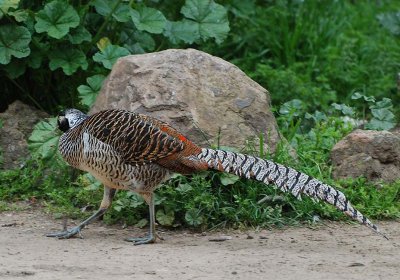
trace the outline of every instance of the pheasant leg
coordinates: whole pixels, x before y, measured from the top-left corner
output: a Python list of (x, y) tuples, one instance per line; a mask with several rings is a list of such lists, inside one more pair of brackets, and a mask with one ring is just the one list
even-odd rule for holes
[(154, 200), (154, 193), (150, 193), (145, 196), (144, 197), (149, 206), (150, 226), (148, 235), (144, 237), (140, 237), (136, 238), (134, 237), (130, 238), (126, 238), (125, 241), (132, 242), (134, 242), (134, 245), (139, 245), (146, 244), (155, 243), (156, 239), (158, 236), (155, 230), (155, 221)]
[(47, 237), (56, 237), (62, 239), (67, 239), (79, 234), (79, 237), (82, 238), (81, 234), (81, 230), (90, 223), (104, 215), (104, 214), (111, 204), (113, 198), (116, 192), (116, 190), (115, 189), (111, 189), (107, 187), (104, 187), (104, 190), (103, 199), (101, 203), (100, 207), (95, 213), (85, 220), (78, 225), (69, 229), (66, 229), (62, 231), (58, 232), (54, 232), (46, 234)]

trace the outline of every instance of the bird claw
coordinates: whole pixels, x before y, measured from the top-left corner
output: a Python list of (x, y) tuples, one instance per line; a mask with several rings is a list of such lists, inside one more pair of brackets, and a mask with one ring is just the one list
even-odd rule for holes
[(131, 238), (126, 238), (125, 241), (132, 242), (135, 244), (133, 245), (139, 245), (155, 243), (156, 239), (156, 237), (154, 235), (150, 234), (149, 235), (145, 237)]
[(84, 238), (83, 237), (81, 233), (81, 227), (77, 226), (75, 227), (73, 227), (73, 228), (58, 232), (54, 232), (46, 234), (47, 237), (56, 237), (60, 239), (68, 239), (78, 234), (79, 239), (80, 238)]

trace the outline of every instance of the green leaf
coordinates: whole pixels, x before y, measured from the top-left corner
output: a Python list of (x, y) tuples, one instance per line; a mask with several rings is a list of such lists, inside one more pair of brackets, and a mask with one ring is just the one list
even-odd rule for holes
[(379, 120), (386, 121), (390, 121), (394, 120), (395, 117), (393, 113), (387, 108), (380, 108), (376, 109), (371, 109), (371, 112), (374, 117), (375, 118)]
[(80, 44), (85, 41), (89, 42), (90, 40), (91, 42), (92, 37), (88, 30), (82, 26), (78, 26), (77, 28), (71, 30), (70, 34), (68, 34), (69, 40), (72, 44)]
[(102, 185), (94, 176), (89, 173), (85, 173), (79, 177), (79, 182), (85, 189), (90, 190), (98, 190), (101, 186)]
[(52, 162), (56, 159), (58, 147), (58, 142), (60, 135), (57, 128), (57, 118), (52, 118), (42, 121), (35, 125), (31, 135), (28, 140), (28, 147), (32, 155)]
[(130, 52), (125, 48), (115, 45), (108, 45), (103, 51), (99, 52), (96, 53), (93, 57), (94, 61), (102, 63), (104, 67), (108, 69), (112, 69), (113, 64), (115, 63), (118, 58), (125, 56), (130, 54)]
[(79, 97), (81, 99), (81, 103), (90, 107), (94, 102), (100, 90), (105, 77), (104, 75), (93, 75), (95, 76), (88, 77), (86, 81), (88, 85), (81, 85), (78, 87)]
[(390, 12), (386, 13), (382, 13), (377, 16), (378, 19), (381, 25), (394, 35), (400, 35), (400, 12)]
[(44, 9), (40, 10), (35, 17), (36, 21), (35, 28), (36, 32), (41, 33), (46, 32), (49, 36), (54, 38), (59, 39), (68, 34), (70, 28), (78, 27), (80, 20), (79, 15), (72, 6), (67, 4), (67, 2), (63, 1), (53, 1), (45, 5)]
[(187, 183), (181, 183), (176, 189), (177, 191), (181, 193), (185, 193), (192, 190), (193, 189), (191, 185)]
[(174, 211), (173, 210), (165, 211), (161, 209), (156, 212), (156, 218), (159, 223), (164, 226), (170, 226), (173, 224), (175, 217)]
[(308, 111), (305, 115), (306, 120), (307, 119), (311, 119), (315, 121), (316, 122), (326, 121), (328, 119), (325, 113), (321, 112), (317, 110), (312, 114), (308, 113)]
[(148, 223), (147, 219), (144, 219), (144, 218), (140, 220), (135, 224), (135, 227), (144, 228)]
[(129, 206), (130, 206), (134, 208), (140, 207), (139, 206), (144, 204), (144, 200), (143, 197), (138, 194), (134, 192), (130, 192), (126, 194), (128, 195), (127, 196), (129, 201)]
[(211, 0), (186, 0), (185, 5), (181, 8), (181, 12), (186, 18), (191, 19), (196, 27), (198, 32), (201, 39), (206, 40), (210, 38), (214, 38), (218, 44), (222, 42), (227, 36), (230, 29), (227, 15), (227, 11), (224, 6), (217, 4)]
[(367, 102), (371, 102), (373, 103), (375, 102), (375, 98), (372, 96), (367, 96), (363, 95), (358, 92), (356, 92), (352, 94), (351, 99), (356, 100), (362, 98)]
[(344, 104), (340, 104), (334, 103), (331, 105), (335, 109), (342, 112), (343, 114), (348, 116), (352, 116), (354, 115), (354, 111), (353, 108), (348, 106)]
[(372, 109), (389, 108), (391, 108), (393, 107), (392, 100), (390, 98), (383, 98), (382, 100), (375, 103), (375, 104), (369, 107)]
[(200, 215), (200, 210), (196, 209), (189, 209), (185, 214), (185, 219), (188, 224), (192, 226), (198, 226), (202, 224), (203, 222), (203, 218), (201, 214)]
[(368, 122), (365, 126), (366, 129), (375, 130), (389, 130), (395, 127), (396, 123), (394, 122), (388, 121), (384, 121), (373, 118), (370, 122)]
[(143, 7), (134, 11), (133, 8), (130, 12), (131, 18), (138, 30), (142, 31), (146, 31), (150, 33), (158, 34), (162, 33), (166, 25), (166, 19), (164, 15), (159, 11), (153, 8)]
[(301, 100), (297, 99), (293, 99), (283, 104), (280, 108), (279, 113), (283, 115), (301, 116), (299, 115), (301, 115), (304, 109), (304, 104)]
[(146, 32), (142, 32), (137, 30), (133, 23), (127, 23), (121, 33), (120, 40), (125, 48), (126, 48), (133, 54), (143, 53), (148, 52), (154, 51), (155, 47), (155, 42), (151, 35)]
[(231, 185), (237, 182), (240, 178), (237, 176), (232, 174), (226, 173), (221, 173), (220, 178), (221, 184), (225, 186)]
[(26, 69), (26, 66), (27, 60), (15, 59), (12, 61), (13, 62), (3, 66), (6, 71), (8, 75), (11, 79), (15, 79), (24, 74)]
[(101, 15), (106, 17), (110, 14), (112, 13), (112, 17), (118, 21), (121, 22), (125, 22), (129, 21), (130, 17), (130, 11), (131, 9), (129, 5), (122, 3), (117, 3), (120, 1), (106, 0), (94, 0), (89, 4), (95, 7), (97, 13)]
[(167, 21), (166, 28), (164, 32), (164, 35), (168, 37), (171, 42), (175, 44), (180, 42), (181, 41), (185, 42), (186, 43), (191, 44), (200, 39), (200, 34), (197, 25), (193, 23), (193, 21), (185, 19), (184, 20), (176, 22)]
[(31, 40), (31, 35), (27, 28), (21, 26), (11, 25), (4, 25), (0, 27), (0, 64), (8, 64), (11, 60), (12, 55), (17, 58), (27, 57), (30, 53), (29, 44)]
[(86, 70), (88, 66), (88, 62), (87, 62), (85, 54), (81, 50), (69, 48), (65, 48), (51, 52), (49, 55), (50, 63), (49, 61), (49, 66), (52, 71), (58, 68), (62, 68), (63, 72), (67, 75), (71, 75), (76, 72), (79, 67), (84, 70)]
[[(389, 108), (374, 108), (370, 110), (373, 117), (370, 122), (368, 122), (365, 126), (366, 129), (381, 130), (388, 130), (396, 126), (395, 116), (390, 110)], [(386, 99), (383, 104), (388, 104)]]
[(16, 9), (18, 7), (20, 0), (0, 0), (0, 19), (2, 18), (4, 14), (9, 14), (9, 9), (11, 8)]
[(19, 22), (24, 22), (28, 19), (29, 15), (29, 11), (28, 10), (24, 10), (20, 9), (22, 10), (17, 10), (12, 12), (8, 12), (9, 15), (13, 16), (16, 21)]

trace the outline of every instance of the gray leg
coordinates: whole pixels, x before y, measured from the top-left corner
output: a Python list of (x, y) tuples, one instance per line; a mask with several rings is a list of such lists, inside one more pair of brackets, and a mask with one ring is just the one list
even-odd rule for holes
[(78, 225), (69, 229), (67, 229), (63, 231), (50, 233), (45, 236), (50, 237), (57, 237), (61, 239), (66, 239), (74, 236), (77, 234), (81, 235), (81, 231), (84, 227), (100, 217), (104, 214), (111, 204), (113, 198), (116, 192), (116, 190), (104, 186), (104, 190), (103, 199), (101, 203), (100, 207), (95, 213), (85, 220)]
[(141, 238), (130, 238), (124, 239), (127, 241), (132, 242), (136, 245), (146, 244), (155, 243), (157, 234), (156, 235), (155, 226), (155, 220), (154, 199), (154, 194), (152, 193), (145, 193), (147, 194), (142, 194), (147, 203), (148, 203), (149, 207), (150, 225), (149, 232), (148, 236)]

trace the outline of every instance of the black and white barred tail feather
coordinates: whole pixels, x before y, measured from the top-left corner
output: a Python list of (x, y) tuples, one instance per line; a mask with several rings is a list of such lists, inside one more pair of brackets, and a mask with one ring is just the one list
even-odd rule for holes
[(387, 239), (385, 235), (379, 231), (378, 227), (360, 212), (352, 206), (343, 193), (324, 183), (303, 173), (277, 163), (251, 156), (233, 152), (203, 148), (198, 158), (206, 162), (209, 168), (234, 174), (238, 176), (259, 181), (268, 184), (272, 183), (285, 192), (290, 192), (296, 197), (300, 199), (302, 194), (318, 200), (322, 200), (334, 206), (348, 216), (362, 224), (370, 228)]

